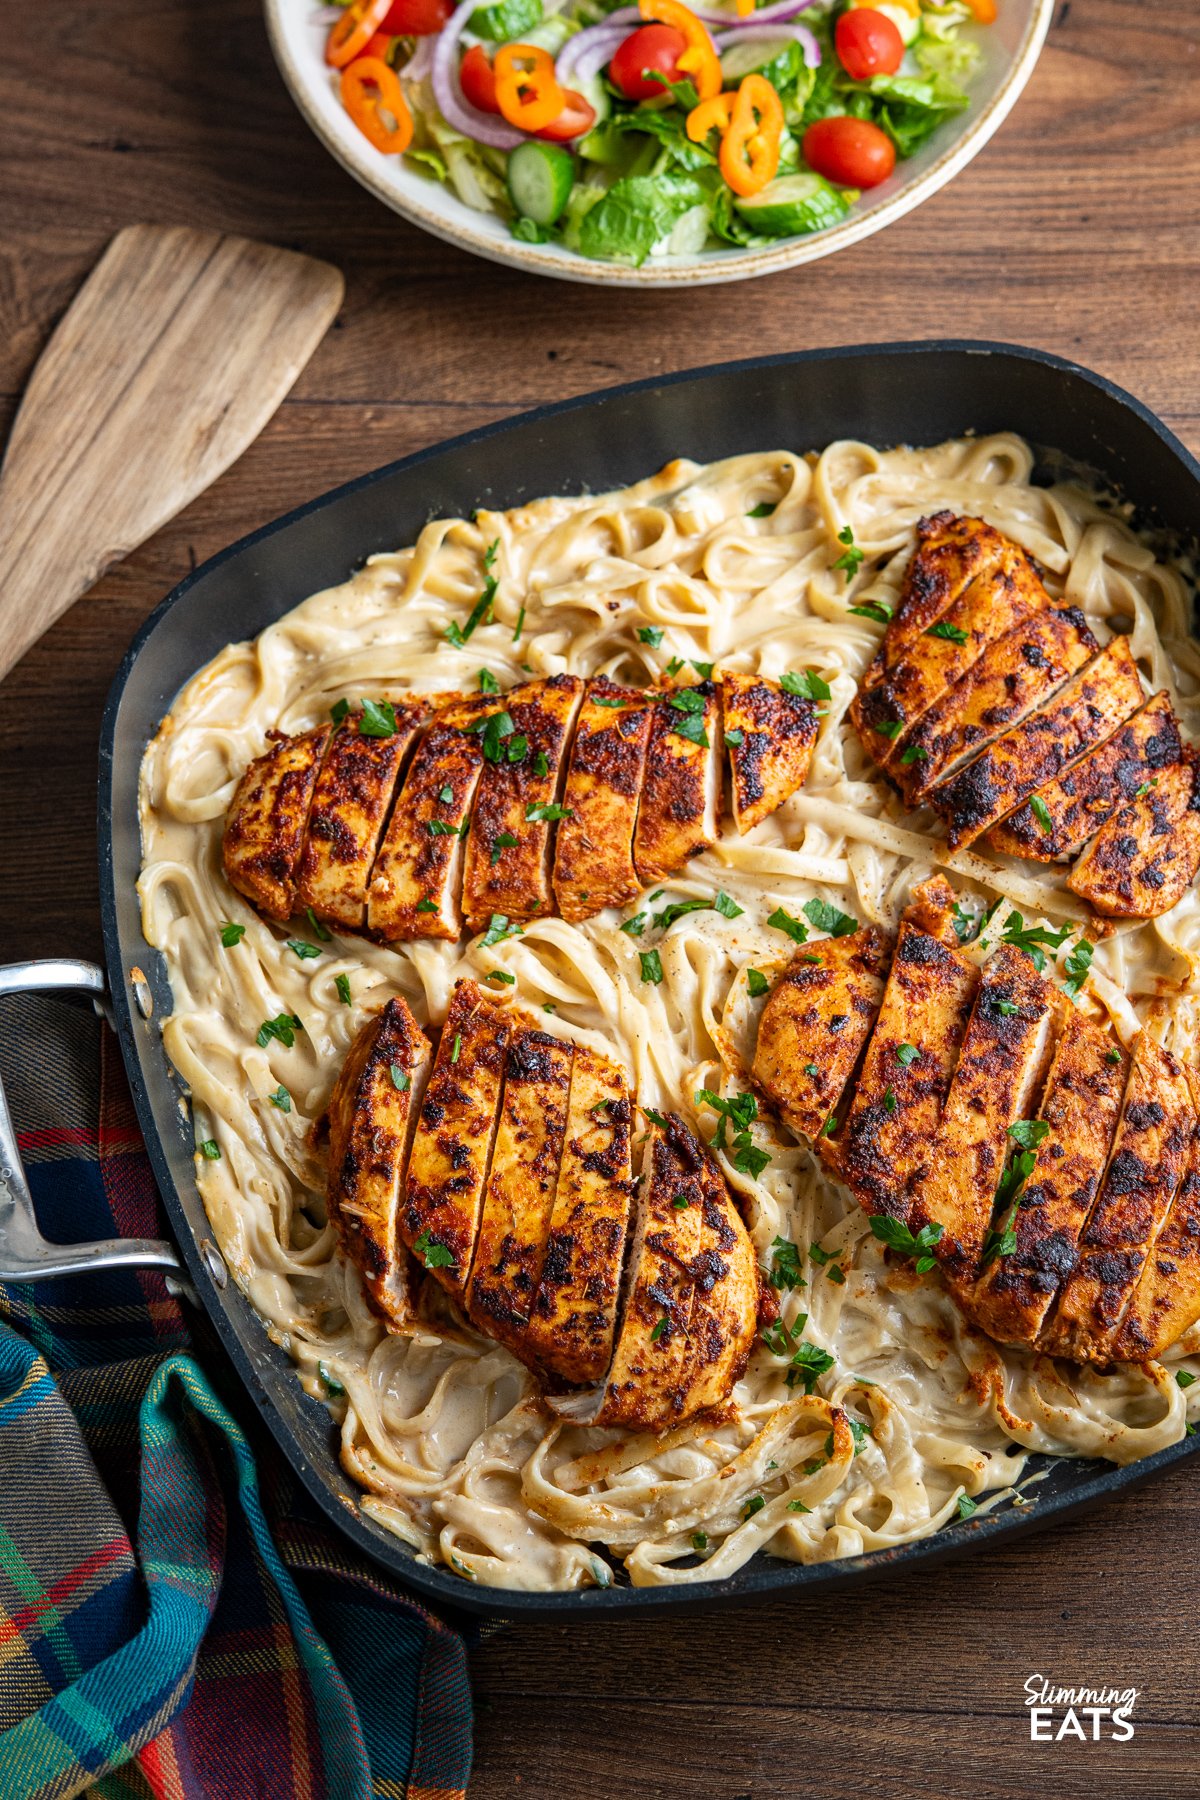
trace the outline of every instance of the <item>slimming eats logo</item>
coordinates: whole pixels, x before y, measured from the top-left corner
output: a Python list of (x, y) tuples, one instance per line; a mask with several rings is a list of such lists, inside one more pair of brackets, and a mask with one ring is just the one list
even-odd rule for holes
[(1095, 1742), (1107, 1737), (1115, 1742), (1127, 1742), (1136, 1735), (1131, 1716), (1139, 1691), (1135, 1688), (1117, 1689), (1056, 1688), (1040, 1674), (1029, 1676), (1025, 1683), (1025, 1703), (1030, 1711), (1030, 1737), (1033, 1742), (1055, 1742), (1071, 1738)]

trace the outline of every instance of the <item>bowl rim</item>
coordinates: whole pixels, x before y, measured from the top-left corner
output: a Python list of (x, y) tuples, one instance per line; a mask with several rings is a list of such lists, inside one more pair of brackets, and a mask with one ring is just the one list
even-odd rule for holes
[(1012, 63), (996, 91), (971, 119), (961, 136), (919, 175), (873, 212), (857, 214), (821, 232), (785, 240), (772, 249), (731, 249), (719, 258), (654, 264), (650, 259), (639, 268), (594, 261), (579, 254), (560, 255), (456, 218), (400, 192), (380, 175), (377, 156), (365, 142), (361, 150), (329, 129), (291, 47), (287, 18), (298, 0), (262, 0), (271, 49), (287, 90), (311, 131), (340, 166), (387, 207), (436, 238), (494, 263), (582, 285), (622, 288), (686, 288), (746, 280), (815, 262), (868, 238), (903, 217), (945, 186), (984, 148), (1012, 110), (1035, 70), (1053, 15), (1056, 0), (1031, 0), (1030, 14)]

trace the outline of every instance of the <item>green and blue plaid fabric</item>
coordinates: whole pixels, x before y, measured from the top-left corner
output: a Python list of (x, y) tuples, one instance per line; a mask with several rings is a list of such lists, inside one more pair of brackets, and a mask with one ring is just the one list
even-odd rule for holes
[[(329, 1533), (229, 1381), (223, 1357), (152, 1272), (116, 1272), (0, 1290), (0, 1795), (5, 1800), (62, 1800), (79, 1793), (172, 1800), (463, 1800), (470, 1767), (471, 1705), (462, 1637)], [(0, 1059), (44, 1234), (55, 1241), (164, 1235), (157, 1199), (112, 1034), (79, 1003), (27, 997), (6, 1002), (0, 1021)]]

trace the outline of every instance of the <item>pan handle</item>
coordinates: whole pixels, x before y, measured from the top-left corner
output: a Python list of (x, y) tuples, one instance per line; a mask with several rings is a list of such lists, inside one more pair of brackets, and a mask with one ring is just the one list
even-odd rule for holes
[[(16, 1283), (119, 1268), (147, 1268), (180, 1273), (182, 1266), (174, 1248), (164, 1240), (108, 1240), (67, 1246), (47, 1243), (39, 1229), (2, 1082), (0, 1076), (0, 1282)], [(106, 996), (104, 972), (95, 964), (69, 959), (49, 959), (0, 966), (0, 996), (24, 992), (79, 991), (90, 993), (97, 1004)]]

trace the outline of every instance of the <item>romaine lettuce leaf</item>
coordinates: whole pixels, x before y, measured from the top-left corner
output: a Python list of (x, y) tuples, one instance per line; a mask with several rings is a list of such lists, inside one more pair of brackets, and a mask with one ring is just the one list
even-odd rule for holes
[(582, 254), (604, 260), (622, 261), (639, 268), (657, 244), (668, 237), (685, 213), (706, 201), (705, 188), (694, 178), (685, 174), (664, 173), (652, 176), (626, 177), (616, 182), (584, 218), (578, 235)]

